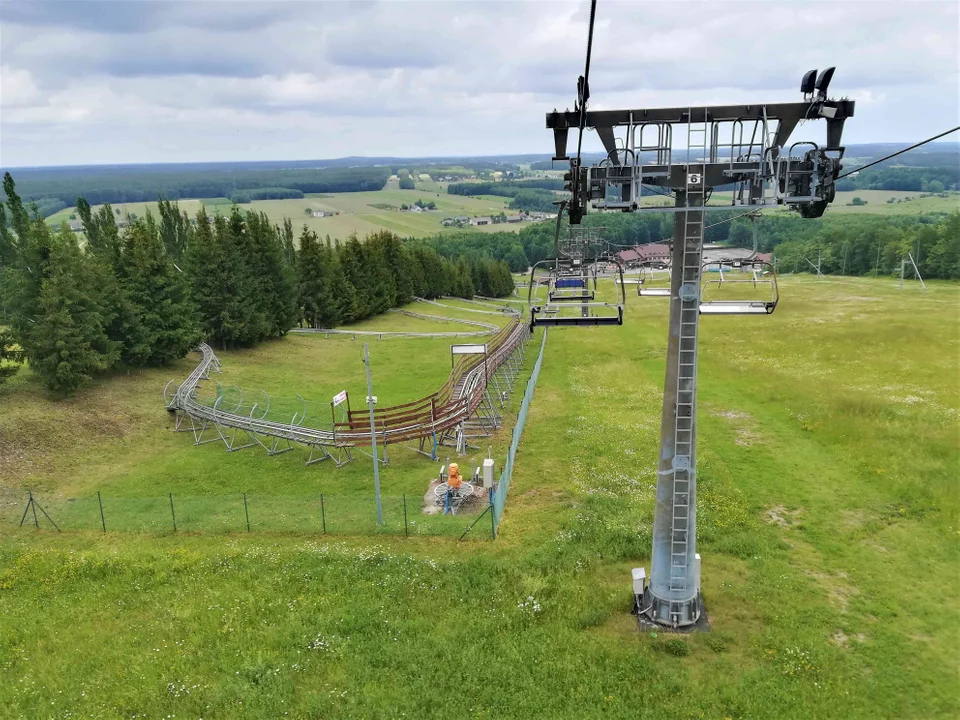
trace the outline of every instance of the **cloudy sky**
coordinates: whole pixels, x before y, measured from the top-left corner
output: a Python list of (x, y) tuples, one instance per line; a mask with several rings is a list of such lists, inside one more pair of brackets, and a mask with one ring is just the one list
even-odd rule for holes
[[(552, 152), (552, 139), (544, 127), (544, 112), (573, 105), (576, 76), (583, 72), (588, 2), (347, 2), (84, 0), (3, 0), (0, 4), (0, 166), (271, 159), (302, 159), (365, 155), (405, 156)], [(955, 0), (840, 2), (615, 2), (599, 0), (591, 82), (592, 108), (672, 106), (703, 103), (799, 100), (798, 82), (805, 69), (837, 65), (830, 94), (857, 100), (856, 117), (847, 123), (846, 143), (917, 140), (958, 124), (960, 18)]]

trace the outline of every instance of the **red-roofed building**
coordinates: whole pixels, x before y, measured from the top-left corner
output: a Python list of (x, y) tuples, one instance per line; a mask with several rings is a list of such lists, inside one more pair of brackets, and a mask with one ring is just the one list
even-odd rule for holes
[(651, 265), (656, 267), (669, 265), (671, 259), (670, 248), (668, 245), (659, 243), (647, 243), (619, 252), (618, 256), (621, 262), (627, 267), (635, 267), (643, 265)]

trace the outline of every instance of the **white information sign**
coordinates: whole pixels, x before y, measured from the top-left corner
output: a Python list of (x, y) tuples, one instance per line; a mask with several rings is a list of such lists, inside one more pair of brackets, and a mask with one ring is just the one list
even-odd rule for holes
[(344, 390), (335, 395), (333, 399), (333, 405), (337, 406), (341, 404), (346, 401), (347, 397), (347, 392)]
[(451, 354), (455, 355), (468, 354), (486, 354), (487, 350), (487, 344), (464, 344), (460, 345), (451, 345)]

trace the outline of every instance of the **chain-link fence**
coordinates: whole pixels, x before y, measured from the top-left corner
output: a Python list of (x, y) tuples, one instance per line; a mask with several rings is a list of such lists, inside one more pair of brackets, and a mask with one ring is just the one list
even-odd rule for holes
[(542, 365), (547, 337), (547, 327), (544, 331), (538, 356), (531, 375), (526, 386), (505, 464), (500, 476), (491, 507), (494, 519), (493, 523), (494, 527), (493, 534), (501, 522), (511, 479), (516, 454), (532, 400), (536, 384)]
[[(162, 534), (177, 532), (203, 533), (270, 532), (295, 532), (352, 535), (463, 536), (469, 525), (486, 513), (490, 503), (483, 493), (457, 508), (457, 514), (444, 514), (431, 493), (428, 502), (423, 495), (385, 495), (381, 497), (383, 524), (377, 524), (376, 500), (374, 496), (332, 494), (305, 496), (245, 494), (190, 496), (173, 493), (151, 497), (115, 496), (105, 492), (81, 497), (64, 497), (26, 491), (9, 491), (0, 495), (0, 527), (35, 527), (39, 529), (72, 531), (131, 532)], [(470, 536), (491, 538), (492, 526), (479, 521)]]

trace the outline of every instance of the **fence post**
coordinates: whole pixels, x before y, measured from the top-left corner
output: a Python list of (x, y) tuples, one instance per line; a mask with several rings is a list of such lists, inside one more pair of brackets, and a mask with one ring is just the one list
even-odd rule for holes
[(325, 514), (325, 510), (324, 499), (323, 494), (320, 495), (321, 506), (322, 524), (323, 534), (326, 534)]
[(170, 492), (169, 496), (170, 506), (174, 532), (177, 532), (176, 521), (175, 516), (174, 505), (172, 495)]
[(106, 532), (105, 525), (104, 511), (103, 510), (101, 495), (100, 490), (97, 491), (98, 503), (100, 512), (102, 528), (104, 533)]
[(246, 525), (248, 533), (250, 532), (250, 524), (246, 494), (244, 491), (243, 496), (243, 500), (245, 513)]
[(490, 500), (491, 522), (492, 535), (492, 539), (495, 540), (496, 538), (496, 524), (495, 509), (494, 496), (495, 492), (493, 488), (491, 488), (489, 496)]
[(403, 502), (404, 518), (405, 536), (409, 536), (408, 530), (407, 511), (407, 507), (405, 494), (403, 494)]

